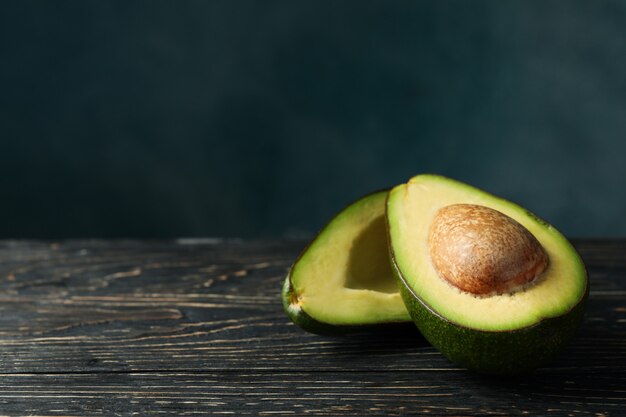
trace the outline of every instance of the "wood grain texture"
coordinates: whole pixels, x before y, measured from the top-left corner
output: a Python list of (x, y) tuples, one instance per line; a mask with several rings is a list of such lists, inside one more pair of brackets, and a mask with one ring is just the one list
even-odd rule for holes
[(0, 415), (76, 416), (81, 415), (402, 415), (423, 414), (448, 416), (523, 415), (626, 416), (626, 241), (576, 241), (589, 270), (591, 287), (588, 313), (583, 327), (569, 348), (552, 365), (522, 379), (486, 378), (455, 367), (424, 341), (415, 329), (402, 329), (337, 338), (310, 335), (291, 325), (283, 312), (279, 294), (282, 279), (304, 242), (185, 239), (176, 241), (74, 241), (58, 242), (2, 241), (0, 249)]

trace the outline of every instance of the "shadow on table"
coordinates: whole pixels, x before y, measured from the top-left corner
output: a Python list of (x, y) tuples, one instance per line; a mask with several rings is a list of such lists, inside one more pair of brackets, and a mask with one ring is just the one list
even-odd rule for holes
[[(417, 348), (429, 347), (431, 346), (412, 323), (401, 324), (385, 325), (384, 327), (373, 329), (366, 332), (356, 333), (339, 336), (326, 337), (326, 340), (331, 341), (334, 350), (343, 352), (350, 349), (352, 353), (367, 355), (375, 353), (379, 354), (390, 353), (397, 353), (403, 351), (413, 351)], [(360, 349), (354, 349), (357, 345)]]
[(570, 345), (554, 362), (527, 375), (509, 376), (488, 376), (468, 372), (466, 385), (473, 387), (473, 391), (489, 396), (498, 395), (505, 396), (510, 395), (523, 399), (552, 403), (556, 407), (569, 402), (586, 405), (587, 407), (626, 406), (626, 395), (622, 392), (615, 392), (616, 387), (621, 389), (626, 371), (626, 344), (606, 337), (595, 329), (583, 326), (580, 336), (575, 338)]

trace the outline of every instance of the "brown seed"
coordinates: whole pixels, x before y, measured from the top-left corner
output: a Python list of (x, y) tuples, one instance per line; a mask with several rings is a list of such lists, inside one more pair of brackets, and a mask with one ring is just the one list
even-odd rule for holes
[(439, 276), (461, 290), (479, 295), (490, 295), (516, 291), (535, 279), (547, 268), (549, 260), (547, 254), (538, 241), (525, 227), (510, 217), (498, 211), (484, 206), (468, 204), (456, 204), (441, 208), (436, 214), (431, 225), (428, 241), (431, 260)]

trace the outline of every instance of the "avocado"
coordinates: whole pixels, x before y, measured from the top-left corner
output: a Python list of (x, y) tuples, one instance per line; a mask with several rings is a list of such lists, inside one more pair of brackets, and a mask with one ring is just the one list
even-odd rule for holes
[(550, 362), (565, 346), (581, 323), (588, 292), (588, 280), (583, 262), (571, 244), (554, 227), (520, 206), (463, 183), (436, 175), (419, 175), (392, 189), (387, 199), (386, 214), (391, 263), (400, 286), (403, 299), (416, 325), (426, 339), (454, 363), (487, 374), (516, 374), (529, 372)]
[(389, 262), (385, 222), (385, 203), (387, 191), (379, 191), (366, 196), (352, 203), (334, 217), (304, 250), (291, 268), (284, 282), (282, 296), (284, 309), (293, 322), (305, 330), (319, 334), (339, 334), (371, 329), (379, 325), (393, 323), (411, 323), (411, 318), (405, 307)]

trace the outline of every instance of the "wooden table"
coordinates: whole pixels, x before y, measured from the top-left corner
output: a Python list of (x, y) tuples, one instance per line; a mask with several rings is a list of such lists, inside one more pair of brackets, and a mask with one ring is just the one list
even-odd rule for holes
[(455, 416), (514, 415), (626, 416), (626, 241), (575, 241), (588, 267), (592, 285), (588, 313), (584, 326), (567, 351), (554, 363), (530, 376), (511, 379), (485, 377), (457, 368), (446, 360), (412, 329), (339, 338), (320, 337), (303, 332), (288, 321), (282, 310), (279, 293), (285, 272), (305, 242), (182, 239), (177, 241), (0, 241), (0, 415), (78, 416), (105, 415), (308, 415), (400, 415), (419, 414)]

